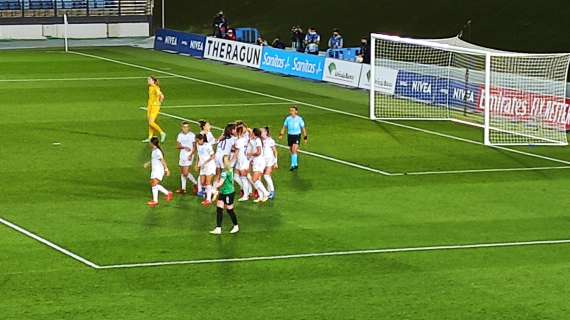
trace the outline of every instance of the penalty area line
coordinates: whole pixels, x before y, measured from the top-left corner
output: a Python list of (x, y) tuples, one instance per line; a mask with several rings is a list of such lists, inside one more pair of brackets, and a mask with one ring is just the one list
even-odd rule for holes
[(267, 102), (263, 103), (244, 103), (222, 104), (207, 104), (187, 105), (165, 106), (161, 106), (161, 109), (175, 109), (196, 108), (219, 107), (227, 107), (250, 106), (259, 106), (282, 105), (290, 105), (290, 103), (286, 102)]
[(321, 257), (344, 256), (374, 254), (404, 253), (409, 252), (419, 252), (442, 251), (474, 249), (494, 248), (515, 247), (570, 244), (570, 240), (544, 240), (540, 241), (506, 242), (498, 243), (489, 243), (475, 244), (453, 245), (430, 246), (418, 247), (397, 248), (358, 250), (295, 254), (285, 255), (263, 256), (236, 258), (209, 259), (154, 262), (123, 264), (105, 265), (98, 267), (101, 269), (141, 268), (146, 267), (155, 267), (179, 265), (208, 264), (265, 261), (295, 259)]
[(100, 266), (72, 252), (54, 243), (31, 232), (15, 224), (4, 219), (0, 218), (0, 223), (3, 224), (9, 228), (37, 241), (81, 263), (95, 269), (99, 269)]
[[(362, 165), (335, 158), (320, 154), (308, 151), (303, 150), (299, 150), (298, 153), (309, 155), (318, 158), (341, 164), (352, 167), (375, 173), (387, 176), (392, 176), (392, 174), (388, 172), (372, 168)], [(193, 123), (198, 124), (198, 122), (194, 120), (163, 112), (159, 113), (163, 115), (175, 119), (183, 121), (188, 121)], [(289, 149), (289, 147), (285, 145), (279, 144), (275, 144), (281, 148)], [(217, 130), (223, 131), (221, 127), (211, 126)], [(144, 107), (140, 107), (141, 110), (148, 110)]]
[(535, 171), (540, 171), (559, 170), (570, 169), (570, 166), (555, 166), (553, 167), (536, 167), (506, 168), (484, 169), (453, 170), (443, 171), (425, 171), (415, 172), (393, 173), (390, 175), (394, 176), (417, 175), (438, 175), (455, 174), (478, 173), (508, 172)]

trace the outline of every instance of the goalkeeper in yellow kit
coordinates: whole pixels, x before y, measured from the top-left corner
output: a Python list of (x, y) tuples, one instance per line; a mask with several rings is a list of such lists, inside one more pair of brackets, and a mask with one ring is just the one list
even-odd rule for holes
[(161, 104), (164, 100), (164, 96), (160, 89), (158, 79), (152, 76), (148, 77), (148, 93), (147, 116), (149, 129), (148, 132), (148, 138), (142, 142), (148, 143), (152, 137), (158, 134), (160, 137), (162, 143), (166, 140), (166, 133), (162, 129), (156, 122), (158, 116), (160, 112), (160, 108)]

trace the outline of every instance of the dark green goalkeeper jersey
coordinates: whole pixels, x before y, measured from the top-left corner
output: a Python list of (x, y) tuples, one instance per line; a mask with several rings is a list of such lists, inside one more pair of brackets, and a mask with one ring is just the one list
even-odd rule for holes
[(231, 171), (223, 171), (221, 174), (221, 179), (224, 181), (220, 189), (220, 193), (225, 195), (234, 193), (235, 191), (233, 177), (233, 172)]

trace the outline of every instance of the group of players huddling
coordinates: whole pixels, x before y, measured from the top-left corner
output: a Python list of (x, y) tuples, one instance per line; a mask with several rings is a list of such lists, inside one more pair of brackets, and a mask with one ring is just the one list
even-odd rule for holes
[[(233, 227), (230, 233), (240, 232), (237, 217), (234, 211), (234, 198), (235, 194), (234, 181), (240, 186), (241, 196), (237, 201), (242, 202), (252, 199), (256, 203), (262, 203), (275, 198), (275, 188), (272, 176), (273, 170), (278, 168), (278, 155), (275, 142), (271, 136), (269, 127), (257, 128), (249, 128), (245, 122), (239, 120), (226, 125), (223, 134), (216, 139), (212, 133), (209, 121), (199, 120), (200, 131), (197, 135), (192, 132), (188, 121), (181, 122), (181, 130), (177, 138), (176, 149), (179, 150), (180, 186), (176, 193), (183, 194), (187, 193), (188, 180), (192, 183), (194, 192), (205, 199), (200, 203), (206, 208), (216, 201), (217, 219), (216, 228), (210, 233), (220, 235), (224, 208), (232, 220)], [(173, 200), (173, 194), (161, 185), (163, 178), (170, 175), (160, 144), (166, 141), (166, 133), (156, 123), (164, 97), (156, 78), (152, 76), (148, 78), (149, 94), (147, 109), (147, 118), (149, 126), (149, 138), (142, 141), (149, 144), (152, 150), (151, 159), (144, 167), (151, 167), (151, 178), (152, 200), (146, 204), (150, 207), (157, 207), (160, 193), (164, 193), (167, 202)], [(303, 119), (298, 114), (298, 108), (292, 105), (279, 136), (280, 141), (287, 130), (291, 159), (290, 172), (298, 169), (297, 155), (302, 133), (306, 144), (307, 134)], [(199, 175), (197, 180), (191, 173), (192, 164)]]

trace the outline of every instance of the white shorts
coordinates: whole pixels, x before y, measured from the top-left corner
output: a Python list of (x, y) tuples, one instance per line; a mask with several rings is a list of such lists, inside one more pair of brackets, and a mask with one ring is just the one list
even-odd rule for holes
[(214, 161), (209, 161), (207, 164), (203, 165), (200, 169), (200, 176), (212, 176), (216, 174), (216, 166)]
[(268, 167), (273, 167), (275, 166), (277, 162), (275, 157), (270, 157), (272, 158), (264, 158), (265, 160), (265, 166)]
[(183, 150), (181, 150), (180, 153), (179, 162), (179, 166), (184, 167), (190, 167), (192, 163), (193, 158), (194, 157), (190, 158), (189, 157), (191, 153), (187, 151)]
[(250, 162), (247, 158), (243, 157), (238, 157), (237, 161), (236, 166), (235, 168), (238, 170), (249, 170), (250, 164)]
[(264, 158), (260, 156), (253, 159), (253, 163), (252, 168), (253, 166), (253, 172), (258, 172), (263, 173), (265, 169), (266, 166), (266, 162)]
[(216, 153), (215, 160), (216, 169), (217, 168), (224, 168), (224, 166), (223, 159), (225, 155), (224, 154), (220, 154)]
[(165, 173), (164, 170), (152, 170), (151, 173), (150, 179), (156, 179), (160, 181), (162, 181), (163, 178)]

